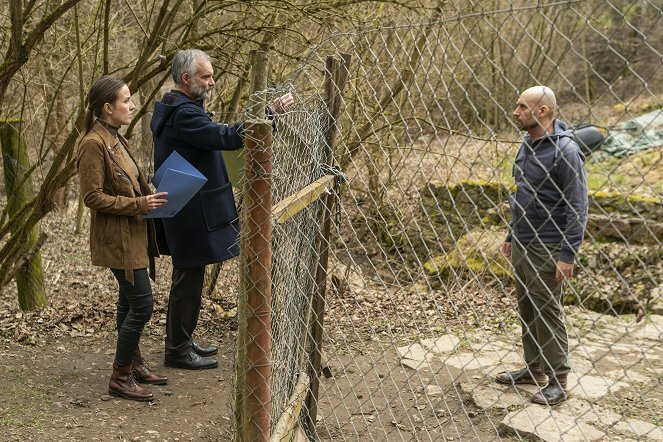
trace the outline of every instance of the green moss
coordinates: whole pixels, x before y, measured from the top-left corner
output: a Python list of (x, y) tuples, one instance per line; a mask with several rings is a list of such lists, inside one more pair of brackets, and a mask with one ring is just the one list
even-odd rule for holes
[(659, 198), (635, 194), (626, 194), (618, 192), (597, 191), (589, 192), (589, 197), (594, 198), (597, 202), (604, 201), (613, 203), (643, 203), (657, 205), (663, 204), (663, 201)]
[(639, 194), (628, 194), (616, 192), (596, 191), (589, 193), (590, 201), (590, 213), (594, 212), (596, 207), (599, 207), (601, 212), (612, 212), (630, 217), (642, 217), (642, 213), (648, 213), (652, 220), (663, 219), (663, 199)]
[(522, 409), (525, 407), (521, 404), (512, 404), (507, 407), (507, 411), (510, 412), (514, 412), (518, 410)]
[(478, 275), (484, 275), (492, 277), (510, 277), (512, 273), (510, 265), (506, 259), (499, 253), (499, 245), (504, 241), (504, 233), (500, 231), (475, 231), (465, 235), (457, 241), (455, 248), (446, 254), (434, 257), (423, 265), (425, 270), (430, 277), (447, 277), (455, 273), (472, 273)]
[(446, 256), (438, 256), (424, 263), (424, 270), (426, 271), (427, 275), (432, 277), (437, 275), (441, 273), (448, 267), (446, 263)]
[(484, 259), (480, 257), (472, 256), (462, 258), (458, 253), (445, 256), (438, 256), (423, 264), (427, 274), (432, 277), (441, 276), (450, 276), (453, 272), (458, 273), (466, 273), (468, 272), (480, 275), (488, 274), (497, 277), (511, 277), (511, 270), (497, 261)]
[[(577, 289), (573, 289), (569, 290), (564, 290), (563, 294), (563, 298), (562, 301), (563, 305), (578, 305), (580, 302), (580, 296), (579, 298)], [(573, 286), (574, 282), (572, 279), (569, 283)]]
[(449, 185), (447, 187), (452, 194), (457, 194), (460, 190), (477, 189), (487, 194), (495, 194), (509, 191), (510, 187), (500, 181), (476, 180), (469, 179), (467, 180), (463, 180), (455, 184)]

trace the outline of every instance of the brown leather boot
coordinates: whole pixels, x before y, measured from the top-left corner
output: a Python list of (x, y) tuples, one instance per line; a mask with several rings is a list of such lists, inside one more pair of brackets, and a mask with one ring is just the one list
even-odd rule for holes
[(110, 379), (109, 386), (109, 395), (116, 397), (122, 397), (126, 399), (140, 401), (150, 401), (154, 399), (153, 394), (141, 386), (136, 383), (132, 373), (132, 364), (119, 365), (114, 363), (113, 368), (113, 372)]
[(524, 368), (519, 370), (499, 373), (496, 377), (497, 382), (505, 384), (528, 384), (542, 386), (546, 385), (548, 379), (544, 372), (539, 367), (531, 366), (527, 366)]
[(168, 381), (167, 377), (158, 374), (152, 371), (146, 363), (144, 359), (142, 358), (140, 350), (136, 350), (132, 363), (133, 369), (133, 376), (137, 382), (147, 384), (162, 385), (166, 385)]
[(539, 392), (533, 395), (531, 399), (534, 403), (545, 405), (554, 405), (562, 402), (567, 399), (567, 381), (568, 377), (567, 373), (562, 375), (558, 375), (550, 378), (549, 384)]

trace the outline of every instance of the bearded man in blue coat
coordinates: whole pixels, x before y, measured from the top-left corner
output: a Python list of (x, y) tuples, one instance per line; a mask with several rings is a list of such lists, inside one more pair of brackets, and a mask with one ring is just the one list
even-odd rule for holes
[[(232, 125), (215, 123), (205, 110), (204, 102), (210, 98), (214, 86), (213, 69), (210, 58), (205, 52), (193, 48), (177, 52), (172, 63), (172, 76), (176, 86), (156, 103), (151, 123), (154, 146), (154, 165), (156, 170), (175, 150), (207, 178), (205, 185), (173, 218), (163, 218), (159, 245), (161, 254), (171, 254), (173, 267), (166, 326), (165, 366), (189, 369), (204, 369), (218, 367), (218, 361), (210, 357), (218, 352), (217, 346), (201, 346), (192, 339), (199, 316), (206, 264), (221, 262), (239, 255), (239, 220), (231, 185), (221, 151), (242, 149), (244, 132), (243, 122)], [(271, 119), (294, 104), (293, 95), (286, 94), (275, 101), (266, 116)]]

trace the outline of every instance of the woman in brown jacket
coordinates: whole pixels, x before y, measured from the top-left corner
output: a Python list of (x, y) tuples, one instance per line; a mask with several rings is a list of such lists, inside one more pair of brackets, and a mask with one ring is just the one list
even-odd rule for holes
[(117, 305), (117, 324), (118, 336), (113, 371), (109, 384), (109, 394), (133, 400), (148, 401), (154, 398), (152, 393), (137, 383), (146, 383), (162, 385), (167, 383), (167, 378), (151, 371), (141, 356), (139, 348), (139, 340), (145, 325), (152, 315), (153, 299), (147, 268), (149, 263), (151, 275), (154, 271), (153, 258), (157, 256), (151, 219), (143, 220), (140, 215), (166, 204), (166, 192), (153, 194), (130, 152), (128, 142), (117, 132), (121, 126), (130, 123), (135, 109), (128, 86), (121, 80), (111, 76), (104, 76), (93, 84), (88, 95), (88, 107), (86, 115), (86, 133), (80, 143), (77, 162), (79, 174), (80, 187), (85, 205), (90, 208), (91, 217), (90, 232), (90, 244), (92, 264), (109, 268), (119, 283), (119, 297)]

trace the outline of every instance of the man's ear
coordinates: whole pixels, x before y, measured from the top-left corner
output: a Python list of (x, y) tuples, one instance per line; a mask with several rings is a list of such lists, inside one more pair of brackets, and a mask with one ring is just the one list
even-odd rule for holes
[(182, 74), (182, 83), (188, 85), (190, 82), (190, 77), (189, 73), (185, 72), (186, 73)]

